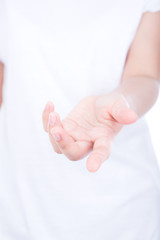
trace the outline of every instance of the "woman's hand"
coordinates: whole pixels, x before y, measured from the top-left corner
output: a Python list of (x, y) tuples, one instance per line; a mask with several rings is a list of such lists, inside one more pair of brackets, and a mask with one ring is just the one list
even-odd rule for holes
[(90, 172), (94, 172), (98, 170), (101, 165), (109, 156), (112, 142), (117, 133), (119, 132), (124, 124), (129, 124), (134, 122), (137, 120), (137, 116), (135, 112), (130, 109), (124, 97), (120, 94), (115, 92), (110, 94), (106, 96), (90, 96), (85, 98), (81, 101), (79, 103), (68, 115), (66, 118), (61, 121), (59, 116), (54, 110), (54, 106), (52, 102), (48, 102), (45, 109), (43, 113), (43, 125), (46, 132), (47, 130), (51, 142), (55, 151), (60, 154), (64, 154), (68, 158), (73, 161), (81, 159), (88, 154), (89, 154), (87, 161), (87, 168)]

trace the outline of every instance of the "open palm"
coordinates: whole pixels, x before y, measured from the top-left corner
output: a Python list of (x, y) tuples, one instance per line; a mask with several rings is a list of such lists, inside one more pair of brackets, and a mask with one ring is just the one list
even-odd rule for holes
[(44, 128), (49, 134), (50, 140), (53, 146), (54, 150), (58, 153), (62, 153), (67, 156), (71, 160), (78, 160), (89, 154), (87, 161), (87, 169), (91, 172), (98, 170), (101, 165), (108, 157), (110, 153), (111, 144), (115, 136), (121, 129), (124, 124), (128, 124), (133, 122), (137, 120), (137, 115), (127, 106), (126, 102), (122, 96), (118, 94), (111, 94), (106, 96), (91, 96), (87, 97), (80, 101), (68, 115), (66, 118), (61, 121), (59, 115), (54, 111), (54, 107), (53, 103), (49, 102), (46, 107), (43, 113), (43, 122)]

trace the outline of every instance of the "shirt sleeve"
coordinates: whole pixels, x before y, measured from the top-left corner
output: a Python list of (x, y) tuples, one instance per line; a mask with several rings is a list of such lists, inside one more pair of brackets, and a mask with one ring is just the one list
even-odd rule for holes
[(147, 11), (151, 12), (155, 12), (160, 11), (160, 0), (145, 0), (143, 11), (144, 12), (149, 12)]

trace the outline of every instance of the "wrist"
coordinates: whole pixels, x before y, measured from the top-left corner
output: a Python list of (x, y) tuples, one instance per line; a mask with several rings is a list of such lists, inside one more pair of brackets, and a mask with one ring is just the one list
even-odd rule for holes
[(129, 107), (140, 117), (144, 115), (154, 104), (155, 103), (158, 96), (159, 89), (159, 85), (158, 80), (147, 77), (132, 77), (122, 81), (121, 85), (113, 92), (116, 92), (117, 94), (121, 94), (128, 103)]
[(105, 121), (105, 119), (108, 120), (108, 119), (112, 120), (116, 120), (118, 123), (123, 124), (130, 124), (134, 122), (138, 119), (138, 117), (135, 111), (131, 108), (129, 103), (126, 98), (122, 93), (117, 90), (115, 90), (109, 94), (101, 96), (98, 97), (96, 103), (96, 111), (98, 116), (102, 116), (100, 118)]

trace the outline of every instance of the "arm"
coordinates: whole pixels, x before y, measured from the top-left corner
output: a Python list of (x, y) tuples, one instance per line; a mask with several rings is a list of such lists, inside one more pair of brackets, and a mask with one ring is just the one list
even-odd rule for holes
[(4, 67), (2, 63), (0, 61), (0, 106), (1, 108), (2, 100), (2, 92), (3, 78), (3, 69)]
[(160, 12), (155, 13), (145, 13), (142, 19), (134, 40), (131, 47), (129, 51), (124, 70), (120, 87), (116, 89), (116, 93), (121, 93), (124, 95), (130, 106), (137, 114), (139, 117), (143, 115), (152, 107), (156, 100), (158, 96), (158, 92), (160, 77)]
[(44, 129), (48, 132), (52, 146), (57, 153), (64, 155), (71, 160), (78, 160), (89, 154), (86, 162), (87, 168), (90, 172), (94, 172), (98, 170), (102, 163), (109, 157), (112, 141), (125, 124), (130, 124), (134, 122), (151, 108), (155, 101), (158, 95), (158, 82), (160, 78), (160, 12), (158, 13), (145, 13), (143, 17), (127, 57), (121, 82), (119, 87), (109, 94), (105, 95), (87, 97), (81, 100), (68, 115), (66, 118), (61, 121), (58, 114), (54, 110), (54, 106), (52, 103), (48, 103), (43, 113), (43, 121)]

